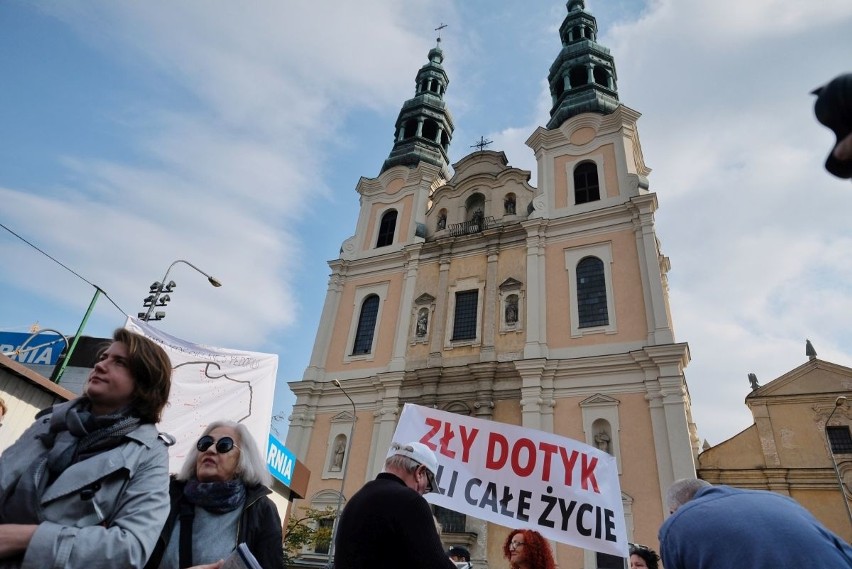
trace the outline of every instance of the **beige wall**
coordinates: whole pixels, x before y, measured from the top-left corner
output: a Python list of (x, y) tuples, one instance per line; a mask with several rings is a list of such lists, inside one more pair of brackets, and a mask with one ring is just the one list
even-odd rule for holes
[[(830, 529), (848, 541), (852, 540), (852, 532), (825, 433), (826, 420), (832, 415), (831, 426), (849, 425), (852, 412), (849, 402), (835, 409), (835, 401), (839, 395), (848, 394), (852, 388), (852, 369), (816, 359), (811, 360), (750, 393), (746, 400), (755, 420), (754, 424), (742, 432), (698, 455), (699, 476), (712, 483), (722, 483), (737, 487), (776, 491), (794, 498)], [(852, 455), (834, 455), (841, 473), (852, 478)]]
[[(547, 334), (549, 346), (559, 348), (642, 341), (646, 338), (648, 332), (642, 283), (636, 253), (636, 238), (632, 229), (567, 240), (553, 241), (546, 250), (548, 305)], [(576, 338), (571, 338), (570, 314), (574, 307), (570, 305), (570, 298), (565, 255), (565, 249), (597, 244), (612, 243), (612, 284), (617, 323), (617, 333), (584, 335)]]

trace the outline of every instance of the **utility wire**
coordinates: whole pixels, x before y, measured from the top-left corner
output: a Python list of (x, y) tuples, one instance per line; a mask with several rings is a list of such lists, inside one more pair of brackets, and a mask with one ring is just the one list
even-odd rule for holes
[(0, 223), (0, 226), (14, 236), (62, 267), (76, 276), (102, 293), (123, 315), (127, 314), (102, 288), (96, 285), (43, 250), (20, 235), (2, 223)]

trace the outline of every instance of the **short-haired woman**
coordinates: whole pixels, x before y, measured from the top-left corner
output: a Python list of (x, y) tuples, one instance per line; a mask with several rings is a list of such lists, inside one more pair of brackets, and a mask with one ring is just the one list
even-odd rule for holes
[(208, 564), (217, 567), (216, 562), (227, 557), (241, 543), (245, 543), (264, 569), (283, 569), (282, 525), (275, 506), (267, 496), (271, 492), (267, 487), (271, 480), (257, 445), (245, 425), (229, 421), (217, 421), (209, 424), (186, 459), (178, 475), (171, 483), (171, 509), (154, 554), (146, 567), (168, 569)]
[(556, 567), (550, 546), (546, 539), (537, 531), (529, 529), (516, 529), (511, 532), (504, 543), (503, 550), (504, 556), (510, 563), (511, 569), (555, 569)]
[(629, 548), (629, 569), (658, 569), (658, 563), (660, 559), (659, 555), (653, 550), (643, 545), (635, 544), (631, 544)]
[(55, 406), (37, 415), (37, 419), (0, 458), (0, 566), (4, 568), (143, 568), (154, 547), (160, 528), (165, 521), (168, 504), (168, 452), (155, 426), (167, 401), (171, 383), (171, 363), (164, 350), (153, 341), (124, 329), (115, 330), (112, 343), (101, 353), (85, 384), (82, 397)]

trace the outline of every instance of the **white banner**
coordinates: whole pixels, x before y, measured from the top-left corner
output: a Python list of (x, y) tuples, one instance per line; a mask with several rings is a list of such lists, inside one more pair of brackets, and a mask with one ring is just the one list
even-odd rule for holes
[(534, 529), (547, 538), (586, 549), (626, 557), (628, 553), (627, 531), (623, 511), (616, 458), (596, 448), (552, 433), (406, 404), (401, 415), (393, 440), (400, 443), (419, 441), (433, 449), (438, 457), (439, 470), (436, 476), (440, 490), (424, 496), (430, 503), (508, 527)]
[(253, 435), (263, 455), (266, 451), (271, 419), (278, 363), (278, 355), (243, 351), (193, 344), (166, 334), (142, 321), (129, 317), (125, 327), (151, 339), (163, 347), (171, 360), (173, 369), (170, 399), (158, 428), (176, 438), (176, 444), (170, 448), (170, 471), (176, 473), (182, 465), (187, 454), (208, 424), (217, 420), (230, 420), (243, 423)]

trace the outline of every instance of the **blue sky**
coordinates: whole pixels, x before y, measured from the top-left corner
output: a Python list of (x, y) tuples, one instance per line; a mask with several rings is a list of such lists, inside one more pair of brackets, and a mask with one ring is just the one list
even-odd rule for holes
[[(414, 94), (414, 77), (435, 40), (434, 27), (446, 22), (442, 44), (450, 82), (447, 98), (456, 126), (450, 157), (457, 162), (482, 135), (507, 154), (511, 164), (535, 172), (535, 159), (523, 141), (547, 119), (546, 72), (560, 48), (557, 30), (567, 10), (562, 1), (398, 0), (233, 3), (204, 1), (130, 3), (96, 0), (39, 3), (9, 0), (0, 5), (0, 126), (0, 222), (31, 240), (107, 292), (123, 311), (136, 314), (149, 287), (175, 259), (186, 259), (223, 281), (217, 290), (187, 266), (177, 265), (169, 276), (179, 284), (159, 328), (193, 342), (280, 354), (277, 411), (286, 415), (292, 399), (284, 382), (300, 379), (308, 361), (325, 294), (330, 260), (354, 230), (358, 206), (355, 184), (361, 176), (375, 177), (391, 149), (394, 121), (402, 103)], [(813, 119), (811, 89), (852, 68), (852, 5), (846, 0), (824, 0), (818, 5), (791, 0), (651, 0), (587, 1), (587, 8), (599, 19), (599, 41), (615, 54), (621, 102), (643, 114), (638, 126), (652, 190), (658, 194), (657, 229), (664, 253), (671, 258), (670, 287), (677, 339), (690, 343), (692, 362), (686, 371), (700, 436), (715, 445), (752, 423), (744, 403), (751, 371), (764, 383), (805, 362), (804, 341), (810, 337), (821, 358), (852, 367), (848, 314), (852, 314), (852, 237), (847, 218), (852, 206), (851, 184), (831, 178), (821, 167), (834, 137)], [(95, 289), (0, 230), (0, 330), (24, 331), (33, 323), (74, 333)], [(105, 336), (123, 323), (122, 311), (101, 297), (85, 333)], [(276, 424), (282, 438), (287, 423)]]

